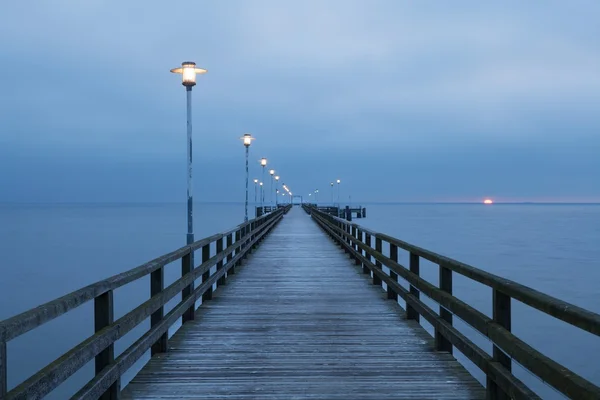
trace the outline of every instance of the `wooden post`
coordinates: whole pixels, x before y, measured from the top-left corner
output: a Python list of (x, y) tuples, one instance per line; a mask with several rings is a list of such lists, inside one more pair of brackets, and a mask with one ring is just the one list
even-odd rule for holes
[[(202, 263), (204, 263), (210, 259), (210, 243), (202, 247)], [(213, 288), (211, 284), (211, 287), (203, 294), (202, 299), (203, 301), (212, 300)], [(211, 275), (210, 271), (210, 267), (207, 271), (202, 274), (202, 282), (203, 284), (209, 280)]]
[[(191, 256), (190, 252), (182, 257), (182, 277), (186, 275), (192, 271)], [(195, 308), (195, 304), (192, 304), (182, 315), (182, 324), (190, 320), (194, 320)], [(182, 294), (182, 301), (190, 296), (194, 289), (194, 281), (192, 281), (189, 286), (183, 289)]]
[[(441, 264), (439, 266), (439, 286), (441, 290), (451, 295), (452, 295), (452, 271)], [(437, 330), (435, 332), (435, 337), (436, 349), (439, 351), (446, 351), (452, 354), (453, 350), (452, 343)], [(452, 325), (453, 319), (452, 313), (441, 306), (439, 306), (440, 317), (451, 325)]]
[[(382, 253), (382, 241), (381, 239), (376, 237), (375, 241), (376, 245), (375, 250), (380, 253)], [(373, 275), (372, 282), (375, 285), (381, 285), (382, 282), (380, 277), (373, 271)], [(381, 270), (382, 269), (382, 265), (380, 261), (376, 259), (376, 265), (377, 269)]]
[[(361, 230), (357, 228), (356, 229), (356, 236), (357, 241), (362, 243), (363, 241), (363, 234)], [(363, 255), (363, 251), (360, 247), (358, 243), (356, 243), (355, 247), (358, 254), (359, 255)], [(362, 265), (362, 261), (357, 256), (354, 264), (358, 265)]]
[[(226, 248), (230, 248), (231, 245), (232, 247), (233, 241), (233, 236), (230, 232), (227, 236), (226, 241)], [(230, 271), (226, 271), (225, 275), (221, 278), (221, 283), (218, 285), (226, 285), (227, 283), (227, 277)], [(233, 253), (230, 253), (227, 258), (226, 260), (226, 264), (228, 264), (233, 258)]]
[[(235, 235), (235, 250), (234, 254), (237, 256), (240, 252), (240, 246), (239, 246), (241, 238), (241, 232), (240, 230), (236, 230)], [(229, 271), (230, 274), (233, 275), (236, 273), (235, 270), (236, 266), (237, 266), (241, 264), (241, 260), (236, 261), (231, 267)]]
[[(114, 322), (114, 306), (113, 291), (109, 290), (94, 299), (94, 319), (95, 333), (96, 333)], [(95, 374), (97, 375), (114, 361), (114, 342), (98, 354), (95, 358)], [(102, 400), (115, 400), (119, 399), (120, 393), (120, 377), (98, 398)]]
[[(505, 294), (495, 289), (493, 291), (493, 320), (498, 324), (510, 332), (511, 330), (511, 298)], [(495, 400), (509, 400), (510, 396), (489, 377), (487, 377), (487, 393), (488, 399)], [(510, 372), (512, 368), (511, 358), (504, 353), (504, 352), (494, 344), (493, 349), (493, 360), (498, 362)]]
[[(419, 257), (418, 255), (411, 252), (410, 255), (410, 271), (418, 276), (420, 274)], [(420, 321), (420, 316), (416, 310), (411, 306), (407, 302), (406, 315), (407, 319), (412, 319), (418, 322)], [(410, 284), (410, 293), (418, 299), (420, 298), (420, 293), (417, 288)]]
[[(390, 259), (393, 261), (398, 262), (398, 247), (395, 245), (390, 243)], [(388, 284), (387, 291), (387, 297), (388, 299), (398, 301), (398, 295)], [(390, 269), (390, 277), (392, 281), (397, 282), (398, 282), (398, 275)]]
[[(371, 239), (371, 235), (368, 233), (366, 233), (365, 236), (365, 245), (369, 247), (373, 246), (372, 245)], [(369, 274), (370, 272), (370, 270), (364, 263), (363, 266), (362, 270), (363, 274)], [(365, 252), (365, 256), (368, 261), (372, 261), (372, 259), (369, 253), (370, 252)]]
[(352, 221), (352, 216), (351, 211), (349, 206), (346, 206), (346, 210), (345, 208), (346, 214), (346, 220), (348, 221)]
[[(164, 288), (164, 266), (151, 273), (150, 280), (150, 296), (153, 297), (161, 293)], [(155, 355), (155, 354), (167, 352), (168, 331), (166, 332), (151, 346), (151, 356)], [(161, 307), (151, 314), (151, 329), (161, 322), (164, 316), (164, 306)]]
[[(218, 255), (222, 255), (223, 251), (223, 242), (224, 238), (221, 238), (216, 241), (216, 254)], [(221, 261), (217, 262), (216, 268), (216, 272), (219, 273), (222, 269), (224, 263), (222, 259)], [(223, 283), (223, 279), (224, 275), (218, 279), (217, 282), (217, 288), (221, 286)]]
[[(355, 226), (351, 226), (350, 228), (351, 232), (351, 237), (350, 241), (351, 247), (355, 252), (356, 250), (356, 246), (354, 242), (357, 236), (356, 228)], [(355, 260), (355, 264), (358, 259), (355, 254), (351, 254), (351, 258)]]
[[(251, 240), (254, 240), (256, 236), (256, 232), (257, 224), (256, 222), (252, 222), (251, 225)], [(252, 245), (252, 249), (256, 249), (257, 245), (257, 243), (255, 243)]]
[(4, 399), (7, 392), (8, 392), (7, 373), (7, 343), (3, 339), (3, 332), (0, 332), (0, 399)]

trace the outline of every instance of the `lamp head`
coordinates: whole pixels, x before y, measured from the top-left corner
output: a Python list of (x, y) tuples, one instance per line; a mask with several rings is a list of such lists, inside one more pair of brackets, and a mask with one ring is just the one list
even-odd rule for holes
[(260, 182), (260, 186), (263, 186), (263, 182)]
[(273, 176), (275, 174), (275, 170), (273, 169), (272, 168), (269, 172), (269, 174)]
[(267, 164), (267, 159), (263, 157), (260, 161), (261, 166), (265, 167)]
[(281, 178), (279, 176), (275, 176), (275, 180), (277, 181)]
[(247, 133), (240, 138), (242, 140), (245, 147), (250, 147), (252, 140), (255, 140), (255, 138), (253, 138), (251, 134)]
[(182, 74), (182, 84), (187, 87), (193, 87), (196, 83), (196, 74), (203, 74), (207, 72), (205, 69), (197, 68), (195, 62), (186, 61), (181, 64), (183, 65), (179, 68), (176, 68), (169, 70), (173, 73), (177, 73)]
[(254, 183), (257, 184), (258, 183), (258, 179), (254, 179)]
[(337, 184), (340, 184), (341, 182), (341, 180), (339, 179), (337, 179)]

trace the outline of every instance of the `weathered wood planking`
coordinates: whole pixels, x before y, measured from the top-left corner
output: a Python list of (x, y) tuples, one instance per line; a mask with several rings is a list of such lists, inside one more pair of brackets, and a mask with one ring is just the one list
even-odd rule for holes
[(187, 322), (169, 342), (169, 353), (155, 355), (123, 392), (124, 399), (366, 399), (484, 399), (486, 390), (449, 354), (435, 351), (433, 340), (415, 321), (405, 320), (400, 308), (384, 296), (317, 227), (303, 211), (294, 208), (225, 287), (216, 292), (213, 299), (200, 308), (194, 321)]

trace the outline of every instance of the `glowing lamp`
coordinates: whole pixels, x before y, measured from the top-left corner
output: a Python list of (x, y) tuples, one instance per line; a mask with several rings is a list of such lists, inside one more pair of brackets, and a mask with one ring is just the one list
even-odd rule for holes
[(252, 140), (255, 140), (255, 138), (253, 138), (251, 134), (247, 133), (240, 138), (242, 140), (245, 147), (250, 147)]
[(281, 178), (279, 176), (275, 176), (275, 180), (277, 181)]
[(207, 70), (200, 68), (196, 68), (195, 62), (188, 62), (182, 62), (182, 67), (169, 70), (173, 73), (178, 73), (182, 75), (182, 84), (187, 87), (193, 87), (196, 83), (196, 74), (203, 74), (207, 72)]
[(275, 170), (273, 169), (272, 168), (269, 172), (269, 174), (273, 176), (275, 174)]
[(263, 157), (260, 161), (261, 166), (265, 167), (267, 164), (267, 159)]

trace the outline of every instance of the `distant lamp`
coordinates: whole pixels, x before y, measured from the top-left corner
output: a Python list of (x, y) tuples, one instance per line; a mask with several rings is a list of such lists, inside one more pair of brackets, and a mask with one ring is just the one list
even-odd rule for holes
[(260, 164), (261, 166), (265, 167), (267, 164), (267, 159), (263, 157), (262, 159), (261, 157)]
[(207, 72), (207, 70), (200, 68), (196, 68), (196, 63), (187, 61), (182, 63), (182, 67), (169, 70), (173, 73), (178, 73), (182, 75), (182, 84), (187, 87), (191, 87), (196, 85), (196, 74), (203, 74)]
[(278, 181), (279, 181), (280, 177), (279, 176), (275, 176), (275, 180)]

